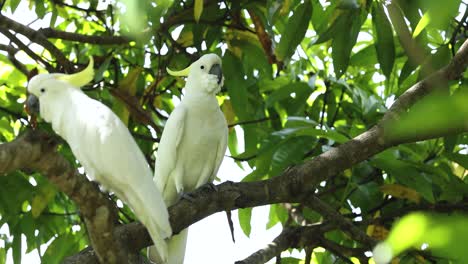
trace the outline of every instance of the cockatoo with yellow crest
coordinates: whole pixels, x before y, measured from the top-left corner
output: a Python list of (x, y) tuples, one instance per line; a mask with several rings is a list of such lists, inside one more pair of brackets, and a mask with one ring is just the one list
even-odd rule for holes
[(90, 58), (89, 66), (81, 72), (69, 75), (65, 74), (41, 74), (34, 77), (30, 80), (28, 87), (29, 96), (26, 103), (29, 110), (39, 112), (43, 119), (51, 124), (54, 131), (67, 141), (73, 153), (91, 179), (100, 183), (103, 187), (112, 191), (132, 209), (137, 217), (147, 228), (157, 251), (163, 260), (167, 260), (167, 247), (165, 239), (172, 234), (167, 208), (164, 202), (162, 194), (152, 181), (152, 172), (144, 156), (125, 125), (109, 108), (100, 102), (87, 96), (80, 88), (91, 81), (94, 75), (92, 58)]
[[(203, 56), (184, 70), (175, 72), (168, 69), (169, 74), (176, 76), (187, 76), (184, 95), (179, 105), (174, 109), (166, 123), (158, 148), (155, 169), (154, 181), (163, 194), (165, 203), (169, 206), (173, 205), (182, 195), (214, 180), (226, 151), (228, 132), (227, 122), (218, 104), (216, 95), (220, 90), (224, 81), (220, 57), (215, 54), (208, 54)], [(150, 248), (149, 253), (150, 259), (158, 263), (183, 264), (187, 237), (187, 228), (168, 240), (168, 246), (169, 258), (167, 262), (162, 261), (155, 251)]]

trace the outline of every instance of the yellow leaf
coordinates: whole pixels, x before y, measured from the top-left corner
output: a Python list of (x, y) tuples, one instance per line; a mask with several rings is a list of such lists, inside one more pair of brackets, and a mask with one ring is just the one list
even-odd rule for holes
[(48, 184), (41, 187), (38, 192), (33, 198), (31, 206), (32, 215), (35, 219), (36, 218), (40, 215), (49, 203), (55, 196), (57, 192), (55, 188), (52, 184)]
[(346, 169), (343, 173), (346, 178), (350, 178), (352, 175), (352, 170), (350, 169)]
[(421, 198), (419, 193), (412, 189), (398, 184), (387, 184), (380, 187), (381, 192), (382, 192), (386, 194), (392, 195), (393, 197), (405, 199), (412, 201), (416, 203), (419, 203)]
[(431, 20), (431, 16), (429, 12), (426, 12), (420, 20), (417, 25), (413, 33), (413, 38), (416, 38), (424, 29), (430, 22)]
[(195, 0), (194, 5), (194, 18), (197, 23), (198, 23), (200, 18), (203, 11), (203, 0)]

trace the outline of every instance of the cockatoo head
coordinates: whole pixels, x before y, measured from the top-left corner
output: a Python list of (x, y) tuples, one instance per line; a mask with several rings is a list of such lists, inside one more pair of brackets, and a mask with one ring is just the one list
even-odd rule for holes
[(27, 88), (29, 95), (26, 102), (26, 108), (29, 114), (43, 113), (41, 105), (48, 105), (49, 100), (53, 100), (57, 98), (57, 95), (67, 92), (68, 89), (79, 89), (90, 82), (94, 78), (93, 64), (93, 60), (91, 56), (88, 66), (83, 70), (74, 74), (62, 74), (58, 73), (50, 74), (40, 74), (35, 76), (30, 80)]
[(174, 71), (167, 69), (168, 73), (174, 76), (187, 76), (186, 89), (204, 93), (215, 94), (219, 92), (224, 83), (224, 77), (222, 71), (222, 64), (221, 59), (218, 55), (214, 54), (206, 54), (185, 69), (180, 71)]

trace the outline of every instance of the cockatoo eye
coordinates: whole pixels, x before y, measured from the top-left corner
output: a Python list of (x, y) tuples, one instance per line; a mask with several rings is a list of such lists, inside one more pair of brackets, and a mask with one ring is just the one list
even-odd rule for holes
[(45, 88), (41, 88), (40, 91), (42, 93), (43, 93), (47, 90)]
[(199, 67), (201, 68), (199, 69), (203, 69), (202, 70), (206, 67), (203, 65)]

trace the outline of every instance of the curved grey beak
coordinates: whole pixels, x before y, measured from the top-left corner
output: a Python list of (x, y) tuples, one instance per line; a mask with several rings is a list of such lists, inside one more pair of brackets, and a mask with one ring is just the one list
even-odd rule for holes
[(218, 84), (220, 84), (222, 80), (223, 76), (222, 69), (220, 64), (214, 64), (213, 66), (212, 64), (211, 70), (210, 68), (209, 74), (212, 74), (217, 76), (218, 80)]
[(38, 114), (40, 110), (40, 106), (39, 99), (34, 95), (30, 94), (27, 99), (25, 105), (26, 103), (26, 110), (30, 115), (37, 114)]

